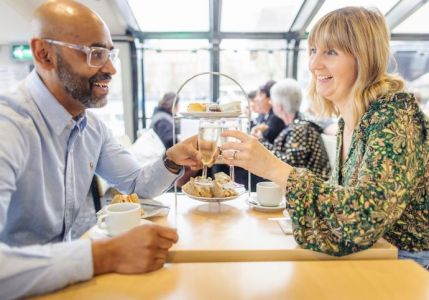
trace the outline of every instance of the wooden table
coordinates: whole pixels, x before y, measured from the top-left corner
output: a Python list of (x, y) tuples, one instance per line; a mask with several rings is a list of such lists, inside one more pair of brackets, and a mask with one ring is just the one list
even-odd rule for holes
[(397, 259), (397, 248), (383, 239), (379, 241), (370, 249), (339, 258), (301, 248), (296, 242), (292, 235), (285, 235), (281, 230), (277, 222), (266, 220), (270, 217), (282, 217), (282, 211), (273, 213), (259, 212), (250, 208), (245, 201), (248, 195), (243, 195), (237, 199), (221, 203), (221, 212), (215, 203), (209, 204), (191, 199), (184, 195), (178, 195), (176, 215), (173, 193), (167, 193), (155, 199), (172, 206), (168, 218), (153, 218), (154, 222), (174, 226), (176, 223), (179, 235), (179, 242), (170, 250), (169, 262), (213, 262), (276, 261), (319, 260), (344, 260), (367, 259)]
[(242, 263), (188, 263), (170, 264), (158, 271), (152, 273), (140, 275), (122, 275), (112, 274), (97, 277), (89, 281), (72, 286), (58, 292), (38, 299), (128, 299), (185, 299), (189, 300), (198, 299), (307, 299), (350, 299), (377, 299), (402, 300), (409, 299), (418, 300), (429, 299), (429, 273), (413, 261), (399, 260), (376, 260), (368, 261), (358, 260), (352, 261), (252, 262)]

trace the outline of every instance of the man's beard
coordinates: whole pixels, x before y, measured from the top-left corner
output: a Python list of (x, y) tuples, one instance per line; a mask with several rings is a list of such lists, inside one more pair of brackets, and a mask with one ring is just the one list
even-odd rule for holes
[(106, 73), (98, 72), (93, 76), (89, 78), (84, 77), (79, 75), (73, 71), (70, 65), (64, 60), (59, 53), (57, 56), (57, 70), (58, 76), (64, 86), (65, 91), (74, 99), (81, 103), (87, 108), (97, 108), (105, 106), (107, 103), (107, 96), (98, 97), (92, 94), (92, 89), (94, 82), (111, 79), (111, 75)]

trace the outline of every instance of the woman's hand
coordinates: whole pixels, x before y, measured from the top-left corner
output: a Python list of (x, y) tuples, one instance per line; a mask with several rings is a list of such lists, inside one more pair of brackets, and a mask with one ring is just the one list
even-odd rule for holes
[(283, 162), (267, 149), (255, 138), (239, 131), (226, 131), (221, 134), (224, 137), (238, 138), (239, 142), (228, 142), (223, 144), (221, 148), (223, 157), (232, 165), (241, 167), (256, 175), (270, 180), (275, 182), (281, 186), (285, 186), (287, 179), (292, 168), (291, 166)]

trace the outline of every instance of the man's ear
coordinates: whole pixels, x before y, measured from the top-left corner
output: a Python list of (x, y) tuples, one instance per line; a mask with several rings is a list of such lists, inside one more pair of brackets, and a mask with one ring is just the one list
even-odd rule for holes
[(41, 39), (35, 38), (31, 40), (31, 48), (34, 61), (42, 68), (48, 70), (52, 69), (54, 67), (52, 59), (52, 52), (51, 47), (47, 47), (47, 43)]

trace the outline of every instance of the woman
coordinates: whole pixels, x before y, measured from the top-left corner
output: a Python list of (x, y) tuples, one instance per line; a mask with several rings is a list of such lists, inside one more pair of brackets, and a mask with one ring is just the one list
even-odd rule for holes
[(264, 146), (275, 154), (278, 158), (294, 167), (306, 168), (322, 178), (327, 180), (330, 170), (329, 159), (320, 135), (324, 131), (321, 127), (310, 121), (303, 119), (299, 112), (302, 99), (302, 93), (301, 88), (296, 80), (289, 78), (277, 82), (271, 89), (271, 97), (274, 114), (282, 120), (286, 125), (276, 138), (272, 144), (267, 141), (262, 142)]
[(327, 115), (335, 114), (340, 116), (337, 146), (336, 166), (328, 183), (306, 169), (294, 168), (278, 159), (254, 139), (239, 132), (225, 132), (226, 136), (239, 138), (242, 143), (227, 143), (222, 150), (238, 150), (230, 157), (232, 164), (245, 168), (258, 175), (272, 180), (285, 187), (287, 198), (287, 207), (293, 222), (295, 239), (302, 247), (338, 256), (345, 255), (368, 248), (382, 237), (398, 247), (400, 258), (412, 258), (427, 268), (429, 264), (429, 131), (429, 124), (411, 94), (404, 92), (404, 82), (399, 78), (387, 73), (389, 58), (389, 34), (383, 15), (378, 11), (355, 7), (348, 7), (331, 12), (317, 22), (308, 38), (310, 59), (309, 66), (312, 76), (310, 95)]
[(260, 115), (256, 118), (254, 126), (251, 131), (254, 136), (264, 141), (273, 142), (285, 125), (283, 121), (274, 115), (272, 108), (271, 95), (270, 91), (272, 86), (275, 84), (275, 81), (271, 80), (259, 87), (255, 100), (255, 105), (259, 111)]
[[(162, 98), (159, 102), (157, 107), (154, 110), (152, 121), (150, 127), (154, 129), (154, 130), (161, 140), (165, 147), (167, 149), (173, 146), (173, 119), (172, 115), (173, 107), (173, 102), (176, 96), (175, 92), (167, 92)], [(175, 112), (177, 112), (179, 99), (176, 101)], [(176, 134), (179, 132), (177, 124), (176, 127)]]

